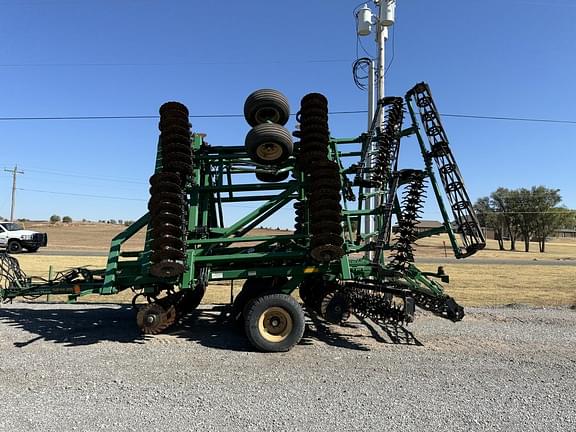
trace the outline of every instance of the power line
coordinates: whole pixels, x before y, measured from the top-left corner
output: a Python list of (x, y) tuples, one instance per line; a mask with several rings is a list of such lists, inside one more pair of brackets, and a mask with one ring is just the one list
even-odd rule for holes
[(107, 199), (121, 200), (134, 201), (147, 201), (146, 199), (136, 198), (122, 197), (103, 195), (84, 194), (67, 192), (51, 191), (34, 189), (22, 188), (17, 188), (17, 190), (31, 192), (51, 194), (60, 195), (72, 196), (85, 197)]
[(149, 119), (159, 119), (159, 115), (122, 115), (120, 116), (42, 116), (32, 117), (34, 116), (26, 117), (0, 117), (0, 121), (27, 121), (50, 120), (112, 120)]
[(487, 116), (475, 115), (453, 114), (440, 114), (445, 117), (462, 118), (474, 119), (495, 120), (513, 121), (524, 122), (536, 122), (549, 123), (572, 124), (576, 124), (576, 121), (570, 120), (545, 119), (537, 118), (512, 117), (502, 116)]
[(110, 177), (96, 176), (86, 175), (75, 173), (62, 171), (46, 170), (41, 169), (25, 168), (30, 172), (40, 173), (53, 175), (60, 176), (89, 179), (93, 180), (97, 180), (114, 182), (118, 182), (136, 184), (147, 184), (147, 182), (140, 181), (133, 179), (117, 177)]
[[(119, 115), (115, 116), (105, 115), (90, 115), (88, 116), (28, 116), (0, 117), (0, 121), (50, 121), (61, 120), (65, 121), (70, 120), (137, 120), (143, 119), (146, 120), (155, 119), (159, 119), (159, 115)], [(472, 115), (464, 114), (442, 113), (441, 116), (446, 117), (467, 119), (490, 120), (525, 122), (549, 123), (558, 124), (576, 124), (575, 120), (537, 118), (506, 116)], [(216, 118), (220, 119), (227, 118), (244, 118), (243, 114), (224, 114), (192, 114), (188, 118)], [(368, 110), (344, 110), (342, 111), (334, 111), (328, 113), (331, 115), (345, 115), (366, 114)], [(291, 114), (292, 117), (297, 114)]]
[(285, 60), (261, 60), (251, 59), (253, 60), (209, 61), (179, 62), (157, 62), (153, 63), (145, 62), (104, 62), (100, 63), (96, 62), (76, 63), (72, 62), (54, 63), (1, 63), (0, 68), (53, 67), (167, 67), (180, 67), (206, 65), (238, 65), (297, 64), (322, 64), (345, 63), (349, 63), (350, 59), (317, 59)]
[[(90, 116), (38, 116), (16, 117), (0, 117), (0, 121), (23, 121), (52, 120), (122, 120), (145, 119), (159, 119), (160, 115), (129, 115), (107, 116), (92, 115)], [(244, 114), (193, 114), (188, 116), (191, 118), (243, 118)], [(358, 114), (363, 114), (367, 113), (367, 110), (352, 110), (348, 111), (333, 111), (328, 114), (335, 115)], [(291, 114), (292, 118), (297, 114)]]
[[(91, 198), (110, 199), (118, 200), (141, 201), (149, 201), (146, 199), (121, 197), (105, 195), (86, 194), (66, 192), (54, 191), (43, 190), (23, 188), (17, 188), (17, 190), (31, 192), (51, 194), (68, 196), (87, 197)], [(223, 206), (230, 206), (247, 208), (253, 210), (259, 207), (258, 205), (251, 206), (249, 205), (244, 205), (236, 203), (224, 203)], [(279, 209), (279, 211), (285, 210), (287, 209)]]

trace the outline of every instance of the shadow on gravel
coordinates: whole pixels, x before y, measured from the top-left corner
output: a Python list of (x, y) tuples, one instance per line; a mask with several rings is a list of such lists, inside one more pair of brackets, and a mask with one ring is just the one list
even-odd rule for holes
[[(423, 345), (409, 330), (402, 326), (396, 326), (388, 324), (378, 324), (368, 320), (361, 318), (360, 321), (370, 332), (377, 341), (384, 343), (400, 345), (404, 345), (423, 346)], [(383, 337), (384, 334), (387, 337)]]
[(136, 327), (134, 313), (130, 306), (115, 308), (108, 307), (84, 309), (59, 309), (57, 307), (52, 309), (8, 308), (0, 308), (0, 323), (22, 329), (37, 336), (28, 340), (14, 343), (16, 347), (23, 348), (39, 340), (44, 340), (64, 344), (68, 346), (81, 346), (95, 344), (102, 341), (107, 341), (125, 343), (143, 343), (144, 339)]
[[(332, 325), (321, 319), (316, 315), (312, 313), (307, 315), (310, 317), (312, 325), (308, 325), (301, 344), (311, 345), (314, 339), (332, 346), (363, 351), (370, 351), (370, 343), (373, 339), (380, 343), (400, 345), (424, 346), (406, 327), (381, 324), (377, 324), (370, 320), (363, 319), (359, 319), (359, 322), (347, 322), (340, 326)], [(369, 331), (371, 335), (367, 335), (364, 329)]]
[[(345, 324), (338, 329), (338, 332), (334, 331), (331, 325), (321, 319), (313, 313), (307, 313), (312, 325), (307, 325), (306, 329), (300, 344), (303, 345), (312, 345), (315, 340), (325, 343), (328, 345), (337, 347), (363, 351), (370, 351), (368, 347), (354, 341), (353, 338), (358, 338), (358, 335), (346, 334), (342, 334), (342, 328), (353, 328), (354, 326), (349, 324)], [(365, 336), (360, 336), (360, 338), (365, 338)]]
[[(52, 341), (69, 347), (95, 344), (102, 341), (126, 343), (146, 343), (147, 337), (141, 334), (136, 325), (134, 312), (131, 306), (112, 307), (108, 306), (83, 309), (63, 309), (56, 305), (49, 309), (33, 309), (25, 307), (0, 308), (0, 323), (22, 329), (36, 336), (24, 341), (13, 343), (17, 347), (23, 348), (39, 340)], [(337, 347), (362, 351), (370, 351), (370, 341), (374, 340), (389, 344), (422, 345), (411, 332), (402, 327), (378, 325), (369, 320), (362, 320), (338, 326), (330, 324), (313, 314), (307, 314), (308, 322), (300, 345), (312, 345), (318, 342)], [(244, 352), (255, 351), (247, 339), (241, 326), (232, 322), (229, 318), (229, 306), (215, 306), (197, 310), (184, 317), (168, 332), (167, 336), (184, 339), (211, 348)]]
[(217, 349), (246, 352), (255, 350), (245, 336), (242, 327), (231, 322), (228, 317), (229, 307), (225, 306), (214, 306), (213, 308), (196, 310), (190, 314), (182, 318), (167, 335), (185, 339), (189, 341), (197, 343), (203, 346)]

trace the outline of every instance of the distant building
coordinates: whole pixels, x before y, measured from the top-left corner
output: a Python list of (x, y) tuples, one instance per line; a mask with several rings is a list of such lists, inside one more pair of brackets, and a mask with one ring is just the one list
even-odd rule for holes
[[(443, 225), (441, 222), (433, 220), (419, 220), (415, 227), (417, 232), (419, 233), (438, 228), (443, 227)], [(398, 225), (394, 225), (392, 230), (395, 234), (398, 230)]]
[(572, 238), (576, 239), (576, 229), (557, 229), (552, 236), (558, 238)]
[[(576, 239), (576, 229), (559, 229), (554, 231), (554, 232), (550, 237), (554, 238), (563, 239)], [(484, 234), (487, 239), (498, 240), (498, 239), (494, 230), (495, 229), (483, 227), (482, 230)], [(505, 233), (503, 240), (510, 240)], [(522, 236), (518, 234), (517, 239), (522, 241)]]

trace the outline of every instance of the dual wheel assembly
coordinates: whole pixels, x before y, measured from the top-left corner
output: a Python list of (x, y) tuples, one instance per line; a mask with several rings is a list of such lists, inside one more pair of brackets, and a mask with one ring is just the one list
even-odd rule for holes
[(290, 132), (284, 126), (290, 117), (290, 108), (287, 98), (279, 91), (272, 89), (259, 89), (249, 95), (244, 104), (244, 115), (247, 122), (252, 128), (245, 137), (245, 148), (248, 155), (257, 164), (265, 166), (265, 170), (257, 170), (256, 175), (257, 179), (264, 182), (277, 182), (285, 180), (288, 176), (288, 172), (277, 172), (274, 168), (285, 162), (293, 154), (293, 144)]

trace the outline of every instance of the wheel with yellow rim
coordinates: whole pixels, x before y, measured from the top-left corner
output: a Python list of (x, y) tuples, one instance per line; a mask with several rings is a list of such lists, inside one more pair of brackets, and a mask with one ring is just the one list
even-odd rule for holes
[(291, 296), (284, 294), (269, 294), (258, 297), (249, 303), (245, 316), (245, 332), (252, 345), (261, 351), (270, 352), (280, 352), (289, 350), (300, 341), (304, 332), (305, 322), (304, 313), (299, 303)]
[(260, 164), (267, 165), (277, 165), (287, 160), (293, 152), (293, 143), (290, 133), (287, 129), (280, 125), (272, 123), (264, 123), (256, 126), (251, 129), (246, 136), (245, 141), (245, 148), (247, 153), (252, 160)]

